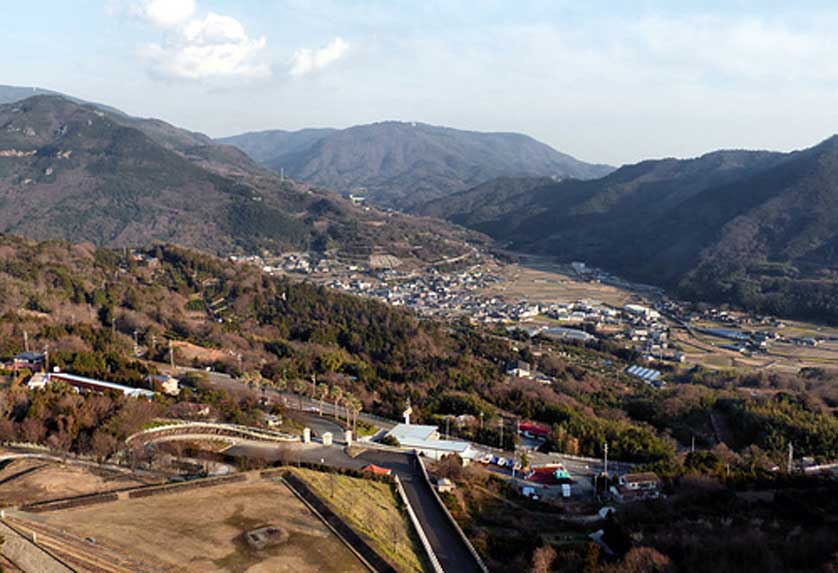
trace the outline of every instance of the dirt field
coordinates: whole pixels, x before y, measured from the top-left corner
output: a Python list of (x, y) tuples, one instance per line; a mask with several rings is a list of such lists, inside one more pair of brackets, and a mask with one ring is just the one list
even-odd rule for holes
[(16, 505), (51, 499), (142, 485), (145, 483), (121, 473), (86, 467), (35, 459), (22, 459), (14, 461), (0, 470), (0, 505)]
[(638, 297), (631, 293), (605, 284), (589, 282), (581, 282), (568, 275), (560, 273), (555, 265), (548, 263), (529, 263), (525, 266), (518, 264), (509, 265), (502, 268), (502, 274), (507, 280), (487, 289), (487, 293), (498, 295), (514, 302), (523, 299), (547, 304), (556, 303), (570, 303), (581, 299), (596, 300), (614, 306), (622, 306)]
[(181, 363), (186, 362), (190, 362), (195, 359), (206, 361), (224, 360), (231, 356), (222, 350), (205, 348), (186, 341), (174, 341), (172, 344), (178, 354)]
[[(91, 537), (104, 546), (136, 556), (176, 565), (186, 570), (207, 573), (351, 573), (367, 571), (360, 561), (284, 485), (267, 480), (255, 480), (187, 491), (181, 493), (126, 500), (41, 514), (37, 518), (82, 538)], [(245, 532), (266, 525), (276, 526), (288, 533), (288, 541), (258, 550), (250, 547), (244, 540)]]

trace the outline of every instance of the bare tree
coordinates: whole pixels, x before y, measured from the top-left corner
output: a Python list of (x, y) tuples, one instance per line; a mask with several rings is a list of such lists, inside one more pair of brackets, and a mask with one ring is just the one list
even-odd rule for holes
[(531, 573), (549, 573), (552, 571), (552, 567), (557, 555), (555, 549), (550, 545), (545, 545), (535, 550), (532, 558)]

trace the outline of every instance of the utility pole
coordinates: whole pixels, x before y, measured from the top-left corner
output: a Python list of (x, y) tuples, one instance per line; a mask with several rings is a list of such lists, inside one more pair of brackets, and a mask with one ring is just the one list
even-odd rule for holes
[(502, 451), (503, 449), (503, 418), (501, 417), (499, 421), (499, 428), (500, 432), (499, 439), (499, 447)]
[(607, 440), (604, 444), (603, 450), (604, 454), (604, 467), (603, 472), (607, 477), (608, 473), (608, 445)]
[(517, 462), (516, 457), (517, 459), (517, 449), (516, 451), (514, 444), (513, 446), (512, 467), (512, 477), (513, 483), (514, 483), (516, 471), (515, 467)]
[(30, 350), (29, 345), (28, 332), (24, 330), (24, 348), (27, 353)]
[(792, 471), (793, 457), (793, 443), (790, 442), (788, 446), (788, 450), (787, 473), (789, 473), (789, 475)]
[(169, 342), (169, 351), (170, 363), (172, 368), (175, 369), (174, 353), (173, 348), (173, 343), (170, 339)]

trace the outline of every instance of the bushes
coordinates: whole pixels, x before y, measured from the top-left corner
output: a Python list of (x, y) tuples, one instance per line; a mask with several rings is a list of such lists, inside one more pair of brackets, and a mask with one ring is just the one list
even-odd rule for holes
[(400, 447), (401, 445), (399, 441), (395, 436), (390, 435), (386, 435), (378, 441), (379, 443), (390, 446), (395, 447)]

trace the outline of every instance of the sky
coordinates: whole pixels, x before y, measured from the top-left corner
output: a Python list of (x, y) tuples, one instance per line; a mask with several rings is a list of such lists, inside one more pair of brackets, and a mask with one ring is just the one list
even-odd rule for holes
[(133, 115), (157, 118), (216, 137), (257, 130), (340, 127), (385, 120), (416, 121), (472, 130), (524, 132), (584, 161), (620, 164), (661, 157), (692, 157), (719, 148), (795, 149), (810, 146), (838, 131), (838, 4), (825, 1), (776, 2), (771, 0), (681, 1), (445, 0), (353, 0), (41, 0), (37, 2), (3, 2), (0, 11), (4, 25), (0, 46), (4, 55), (1, 84), (43, 87), (113, 106)]

